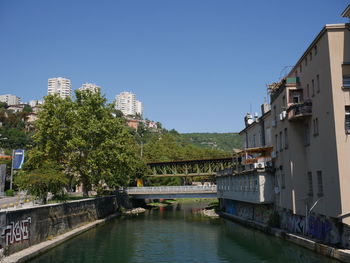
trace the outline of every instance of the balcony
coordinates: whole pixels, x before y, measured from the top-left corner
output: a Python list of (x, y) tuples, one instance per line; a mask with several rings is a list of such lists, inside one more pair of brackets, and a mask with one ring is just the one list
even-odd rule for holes
[(307, 101), (307, 102), (291, 104), (293, 105), (289, 106), (287, 110), (288, 114), (288, 120), (292, 121), (296, 121), (303, 120), (306, 118), (310, 117), (312, 114), (312, 103), (311, 101)]

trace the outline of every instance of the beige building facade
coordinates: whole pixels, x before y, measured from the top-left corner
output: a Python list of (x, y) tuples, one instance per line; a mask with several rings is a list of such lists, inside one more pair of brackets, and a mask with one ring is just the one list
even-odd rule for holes
[[(350, 24), (332, 24), (324, 27), (287, 75), (277, 82), (269, 85), (270, 103), (262, 105), (261, 117), (249, 114), (245, 115), (245, 127), (240, 133), (244, 150), (233, 157), (237, 167), (230, 173), (217, 174), (218, 194), (223, 212), (267, 223), (277, 210), (279, 221), (278, 226), (291, 232), (302, 234), (329, 244), (350, 248), (350, 81)], [(262, 159), (257, 158), (252, 153), (265, 152)], [(350, 4), (342, 15), (350, 17)], [(267, 149), (271, 149), (271, 162), (266, 161), (268, 158)]]
[(281, 81), (270, 86), (271, 98), (272, 132), (275, 161), (277, 188), (276, 205), (283, 208), (290, 209), (295, 214), (303, 215), (315, 213), (334, 218), (342, 218), (343, 222), (350, 224), (350, 217), (343, 216), (350, 213), (350, 197), (347, 190), (350, 186), (350, 138), (346, 127), (347, 111), (350, 106), (350, 91), (343, 85), (349, 73), (350, 61), (350, 34), (349, 25), (345, 24), (326, 25), (296, 64), (288, 76)]

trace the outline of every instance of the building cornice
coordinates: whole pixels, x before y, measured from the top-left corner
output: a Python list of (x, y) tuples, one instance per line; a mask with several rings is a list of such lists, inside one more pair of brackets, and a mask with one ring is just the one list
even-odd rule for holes
[(339, 24), (326, 24), (318, 34), (308, 47), (292, 69), (287, 75), (288, 76), (290, 76), (298, 67), (303, 60), (309, 53), (315, 45), (327, 31), (343, 29), (347, 29), (349, 26), (349, 24), (343, 23)]

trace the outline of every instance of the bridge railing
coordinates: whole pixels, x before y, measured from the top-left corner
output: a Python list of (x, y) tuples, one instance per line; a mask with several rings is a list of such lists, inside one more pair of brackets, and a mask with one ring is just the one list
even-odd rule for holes
[(202, 186), (169, 186), (149, 187), (130, 187), (126, 188), (126, 192), (130, 194), (137, 193), (181, 193), (202, 192), (216, 192), (217, 190), (217, 186), (215, 185), (207, 186), (209, 185), (206, 185)]

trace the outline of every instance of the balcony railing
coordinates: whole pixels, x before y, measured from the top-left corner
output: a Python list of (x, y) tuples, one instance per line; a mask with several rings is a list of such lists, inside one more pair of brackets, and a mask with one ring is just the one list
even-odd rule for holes
[(287, 111), (288, 113), (288, 119), (291, 120), (296, 120), (303, 119), (312, 115), (312, 103), (309, 101), (306, 102), (294, 104), (289, 107)]

